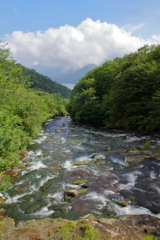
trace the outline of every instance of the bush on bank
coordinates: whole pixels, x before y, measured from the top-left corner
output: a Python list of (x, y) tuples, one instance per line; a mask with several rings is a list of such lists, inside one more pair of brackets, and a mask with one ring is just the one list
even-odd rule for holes
[(66, 99), (62, 99), (58, 93), (50, 94), (46, 92), (42, 92), (34, 89), (29, 88), (31, 83), (29, 82), (28, 77), (23, 75), (22, 71), (11, 57), (9, 49), (6, 49), (6, 46), (0, 42), (0, 171), (4, 171), (8, 168), (12, 168), (19, 165), (19, 156), (18, 154), (19, 150), (25, 150), (30, 141), (36, 137), (39, 132), (44, 121), (57, 115), (66, 113), (65, 106), (68, 100)]

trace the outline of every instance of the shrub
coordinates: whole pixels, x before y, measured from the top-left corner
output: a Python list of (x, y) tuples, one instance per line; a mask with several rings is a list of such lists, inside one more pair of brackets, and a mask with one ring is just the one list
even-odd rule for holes
[(150, 141), (148, 140), (146, 140), (143, 145), (142, 150), (146, 150), (150, 149)]

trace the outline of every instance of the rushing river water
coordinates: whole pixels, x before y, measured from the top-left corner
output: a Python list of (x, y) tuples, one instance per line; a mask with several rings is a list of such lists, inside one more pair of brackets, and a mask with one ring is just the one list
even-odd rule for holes
[[(20, 224), (28, 220), (47, 217), (52, 218), (56, 218), (77, 219), (89, 213), (92, 213), (101, 216), (117, 216), (139, 214), (148, 214), (160, 217), (160, 161), (154, 157), (146, 153), (142, 153), (135, 149), (140, 149), (146, 138), (150, 139), (152, 147), (160, 143), (158, 136), (153, 138), (133, 133), (127, 133), (123, 131), (98, 129), (91, 126), (87, 126), (72, 122), (70, 117), (57, 117), (46, 122), (37, 139), (33, 142), (29, 148), (29, 155), (22, 161), (26, 164), (26, 168), (20, 172), (14, 185), (4, 194), (7, 199), (3, 206), (7, 210), (7, 214)], [(127, 163), (126, 159), (132, 159), (133, 157), (142, 161)], [(75, 198), (69, 195), (76, 194)], [(70, 193), (65, 194), (66, 190)]]

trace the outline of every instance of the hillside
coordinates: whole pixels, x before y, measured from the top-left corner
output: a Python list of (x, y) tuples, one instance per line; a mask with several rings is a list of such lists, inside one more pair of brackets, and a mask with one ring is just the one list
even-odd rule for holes
[(148, 133), (152, 132), (156, 133), (160, 133), (160, 128), (159, 124), (160, 120), (160, 108), (159, 110), (160, 102), (160, 45), (156, 46), (148, 46), (146, 45), (135, 52), (124, 56), (123, 58), (116, 58), (112, 61), (107, 61), (101, 66), (95, 68), (86, 74), (75, 86), (71, 95), (71, 101), (68, 110), (72, 118), (73, 119), (80, 122), (90, 123), (98, 125), (103, 125), (107, 127), (138, 131)]
[(48, 77), (41, 74), (37, 72), (35, 71), (37, 70), (27, 68), (21, 65), (22, 64), (17, 64), (22, 68), (22, 71), (24, 76), (28, 76), (29, 74), (30, 78), (29, 81), (32, 82), (31, 88), (38, 89), (36, 90), (44, 91), (50, 93), (60, 93), (62, 98), (68, 98), (70, 96), (71, 90), (64, 86), (54, 81), (53, 81)]

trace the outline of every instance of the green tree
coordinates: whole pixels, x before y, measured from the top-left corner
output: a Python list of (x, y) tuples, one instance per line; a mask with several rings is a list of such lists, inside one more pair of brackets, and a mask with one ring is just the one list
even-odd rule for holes
[(6, 49), (6, 45), (0, 43), (0, 171), (4, 170), (8, 167), (14, 167), (19, 163), (18, 150), (24, 150), (28, 144), (32, 139), (36, 137), (40, 130), (44, 121), (59, 114), (66, 114), (65, 106), (64, 105), (66, 100), (61, 98), (59, 93), (54, 94), (50, 94), (46, 92), (41, 92), (30, 88), (30, 84), (28, 76), (24, 75), (21, 67), (19, 67), (11, 57), (9, 49)]
[(159, 100), (160, 78), (160, 46), (150, 46), (146, 45), (135, 52), (124, 56), (123, 58), (116, 58), (112, 61), (107, 61), (101, 66), (94, 69), (88, 73), (77, 83), (71, 95), (71, 100), (68, 109), (72, 118), (79, 121), (103, 124), (112, 127), (130, 129), (143, 132), (156, 131), (160, 130), (158, 123), (159, 121)]

